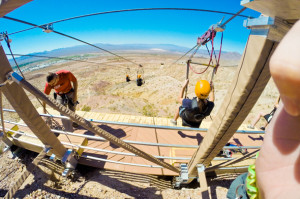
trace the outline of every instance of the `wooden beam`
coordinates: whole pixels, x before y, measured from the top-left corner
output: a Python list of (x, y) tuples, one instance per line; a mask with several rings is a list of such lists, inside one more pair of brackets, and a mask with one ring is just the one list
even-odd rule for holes
[(0, 1), (0, 17), (2, 17), (9, 13), (10, 12), (18, 8), (19, 7), (20, 7), (27, 3), (33, 1), (31, 0), (4, 0)]
[(297, 19), (300, 19), (300, 1), (298, 0), (242, 0), (241, 3), (242, 6), (246, 7), (259, 12), (263, 14), (274, 18), (275, 17), (279, 17), (290, 22), (290, 23), (294, 23)]
[(291, 24), (288, 24), (288, 22), (281, 18), (277, 17), (273, 18), (268, 16), (261, 16), (255, 19), (248, 19), (244, 21), (244, 26), (248, 28), (251, 28), (251, 34), (255, 34), (259, 35), (263, 34), (266, 35), (268, 39), (273, 41), (280, 42), (284, 35), (289, 31), (292, 26)]

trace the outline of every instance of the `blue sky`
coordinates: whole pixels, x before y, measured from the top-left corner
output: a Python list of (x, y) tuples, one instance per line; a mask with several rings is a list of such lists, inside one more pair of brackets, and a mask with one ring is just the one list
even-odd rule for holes
[[(186, 11), (138, 11), (134, 12), (117, 13), (88, 17), (54, 24), (54, 29), (59, 32), (70, 35), (90, 43), (131, 44), (172, 44), (192, 48), (196, 43), (197, 37), (202, 35), (209, 27), (209, 26), (218, 22), (225, 16), (225, 21), (232, 16), (228, 15), (204, 12)], [(215, 10), (235, 13), (239, 11), (242, 7), (239, 0), (226, 1), (222, 0), (207, 1), (197, 0), (153, 0), (149, 1), (133, 0), (122, 1), (108, 0), (104, 1), (100, 0), (53, 0), (49, 1), (41, 0), (35, 0), (11, 12), (7, 16), (30, 22), (38, 25), (66, 18), (87, 14), (99, 12), (125, 9), (142, 8), (193, 8)], [(52, 33), (44, 33), (40, 28), (27, 31), (9, 36), (12, 40), (11, 46), (14, 53), (26, 54), (34, 52), (38, 52), (73, 46), (82, 44), (77, 41)], [(228, 23), (224, 32), (223, 46), (223, 50), (228, 51), (234, 51), (242, 53), (248, 37), (249, 31), (242, 25), (245, 18), (237, 17)], [(6, 31), (10, 33), (31, 27), (27, 25), (0, 18), (0, 32)], [(249, 16), (258, 17), (260, 13), (248, 9), (241, 14)], [(8, 54), (5, 42), (1, 41), (2, 45)], [(220, 33), (216, 39), (217, 45), (220, 38)]]

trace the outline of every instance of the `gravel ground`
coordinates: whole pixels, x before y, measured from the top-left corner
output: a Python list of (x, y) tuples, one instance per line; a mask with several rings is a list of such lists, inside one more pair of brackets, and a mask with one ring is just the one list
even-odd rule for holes
[[(30, 175), (14, 196), (16, 198), (36, 198), (40, 199), (45, 198), (49, 199), (53, 198), (57, 199), (72, 198), (82, 198), (127, 199), (131, 198), (150, 199), (160, 199), (164, 198), (171, 199), (192, 199), (201, 198), (201, 194), (198, 182), (191, 183), (188, 187), (177, 190), (171, 188), (172, 177), (161, 177), (128, 173), (98, 169), (79, 165), (71, 178), (64, 178), (60, 175), (63, 168), (60, 164), (51, 162), (46, 158), (40, 162), (39, 167), (33, 171), (33, 175)], [(0, 168), (0, 197), (3, 197), (25, 170), (26, 167), (38, 154), (22, 149), (15, 149), (16, 157), (12, 158), (12, 153), (9, 151), (1, 155)], [(227, 189), (236, 175), (223, 175), (208, 180), (210, 198), (226, 198)]]

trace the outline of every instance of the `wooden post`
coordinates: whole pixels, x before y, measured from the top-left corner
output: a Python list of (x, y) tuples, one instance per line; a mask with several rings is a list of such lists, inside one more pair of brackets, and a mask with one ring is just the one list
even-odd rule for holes
[(0, 2), (0, 17), (2, 17), (8, 13), (25, 4), (33, 0), (3, 0), (1, 1)]

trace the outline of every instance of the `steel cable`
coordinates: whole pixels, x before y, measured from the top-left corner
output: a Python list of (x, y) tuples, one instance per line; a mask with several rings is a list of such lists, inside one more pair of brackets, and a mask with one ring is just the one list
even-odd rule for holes
[[(138, 64), (128, 59), (116, 54), (109, 51), (105, 49), (101, 48), (97, 46), (84, 41), (63, 33), (55, 31), (53, 31), (54, 33), (70, 38), (80, 42), (91, 46), (101, 50), (118, 57), (129, 62), (139, 66), (141, 64)], [(29, 25), (38, 27), (42, 29), (45, 29), (42, 27), (40, 27), (35, 24), (18, 19), (9, 17), (4, 17), (7, 19), (18, 22)]]
[[(36, 28), (41, 28), (46, 25), (51, 24), (62, 22), (75, 19), (92, 16), (106, 14), (119, 13), (123, 12), (142, 11), (161, 10), (173, 10), (190, 11), (194, 11), (207, 12), (223, 14), (237, 16), (248, 18), (253, 18), (248, 16), (238, 14), (241, 12), (234, 14), (234, 13), (219, 11), (203, 9), (199, 9), (183, 8), (139, 8), (135, 9), (129, 9), (110, 11), (100, 12), (89, 14), (72, 17), (64, 19), (51, 22), (40, 25), (34, 25), (34, 27), (14, 32), (9, 34), (10, 35), (26, 31)], [(8, 19), (11, 17), (3, 16), (3, 18)], [(224, 25), (230, 21), (226, 22)]]

